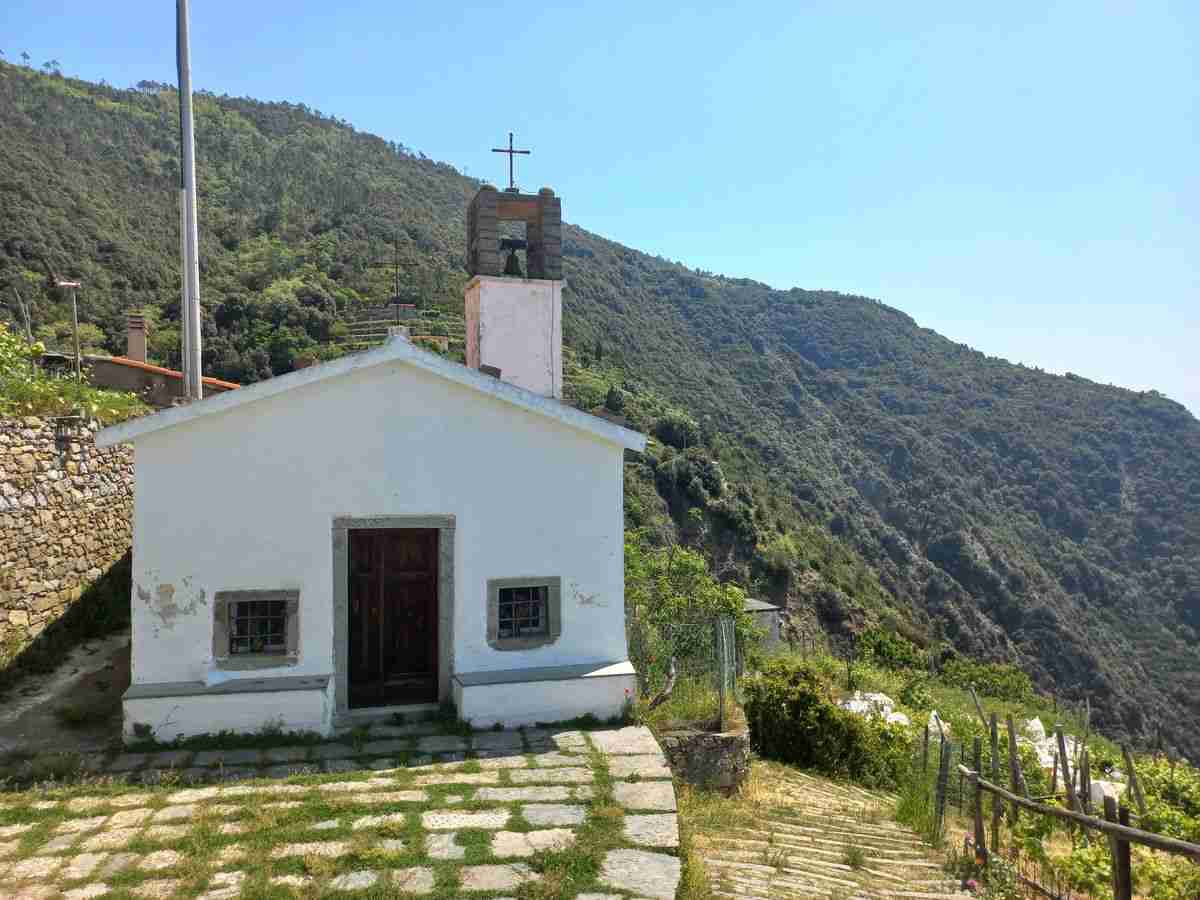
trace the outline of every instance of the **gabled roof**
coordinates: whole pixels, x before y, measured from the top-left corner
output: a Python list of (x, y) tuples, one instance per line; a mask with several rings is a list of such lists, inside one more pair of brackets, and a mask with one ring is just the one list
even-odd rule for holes
[(107, 447), (159, 431), (179, 426), (200, 418), (225, 412), (303, 386), (392, 362), (403, 363), (510, 404), (526, 411), (561, 423), (627, 449), (641, 451), (647, 443), (644, 435), (583, 412), (562, 403), (473, 370), (415, 346), (401, 336), (392, 336), (383, 346), (296, 371), (201, 400), (107, 427), (96, 435), (97, 446)]
[[(182, 379), (183, 375), (180, 371), (174, 370), (122, 356), (114, 356), (112, 357), (88, 357), (97, 361), (106, 362), (166, 376), (173, 379)], [(240, 388), (239, 384), (211, 377), (206, 376), (202, 378), (203, 384), (232, 390)]]

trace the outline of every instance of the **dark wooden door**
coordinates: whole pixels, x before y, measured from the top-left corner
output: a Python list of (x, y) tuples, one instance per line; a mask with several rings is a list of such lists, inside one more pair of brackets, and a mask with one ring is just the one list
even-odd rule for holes
[(363, 529), (350, 531), (349, 588), (349, 703), (351, 707), (381, 706), (436, 701), (438, 677), (437, 610), (438, 576), (438, 533), (436, 529)]

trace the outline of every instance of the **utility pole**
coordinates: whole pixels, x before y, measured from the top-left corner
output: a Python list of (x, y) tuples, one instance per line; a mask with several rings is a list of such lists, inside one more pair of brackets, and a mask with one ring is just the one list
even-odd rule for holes
[(56, 286), (60, 288), (70, 288), (72, 302), (74, 354), (75, 373), (77, 381), (81, 381), (81, 355), (78, 326), (77, 298), (76, 293), (77, 289), (81, 287), (81, 282), (56, 280)]
[(202, 400), (201, 361), (202, 357), (198, 259), (198, 250), (193, 117), (191, 84), (188, 0), (177, 0), (177, 59), (180, 112), (181, 167), (180, 188), (182, 281), (181, 316), (183, 347), (183, 368), (186, 396), (189, 401)]

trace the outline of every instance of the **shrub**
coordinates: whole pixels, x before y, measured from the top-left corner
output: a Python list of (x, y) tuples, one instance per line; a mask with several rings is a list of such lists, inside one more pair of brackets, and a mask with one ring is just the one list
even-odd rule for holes
[(901, 703), (914, 710), (927, 710), (933, 708), (934, 703), (928, 679), (922, 676), (916, 676), (907, 681), (901, 689), (898, 698)]
[(689, 416), (681, 412), (672, 412), (656, 420), (653, 425), (652, 430), (653, 435), (665, 444), (681, 449), (697, 445), (700, 441), (700, 432), (698, 423)]
[(871, 787), (895, 787), (910, 764), (910, 742), (906, 728), (873, 719), (865, 719), (840, 708), (832, 701), (829, 688), (818, 672), (804, 663), (786, 659), (769, 662), (763, 672), (747, 679), (745, 687), (745, 708), (750, 727), (752, 745), (760, 755), (803, 767), (813, 768), (831, 776), (849, 778)]
[(858, 636), (858, 649), (861, 656), (870, 658), (880, 665), (889, 668), (923, 668), (926, 662), (924, 653), (907, 639), (892, 631), (876, 626), (861, 632)]
[(1004, 663), (985, 663), (957, 656), (945, 661), (941, 672), (942, 680), (949, 685), (965, 689), (973, 684), (980, 695), (1017, 702), (1032, 700), (1034, 695), (1032, 682), (1029, 676), (1017, 666)]
[(758, 555), (769, 570), (779, 573), (786, 572), (800, 561), (801, 555), (799, 547), (791, 534), (778, 534), (758, 546)]

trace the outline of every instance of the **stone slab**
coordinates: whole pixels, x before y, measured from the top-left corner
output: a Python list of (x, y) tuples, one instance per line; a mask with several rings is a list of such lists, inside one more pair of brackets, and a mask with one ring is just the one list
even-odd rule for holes
[(375, 756), (380, 755), (392, 755), (407, 751), (410, 746), (410, 742), (406, 740), (394, 739), (387, 739), (385, 740), (373, 740), (364, 744), (362, 750), (363, 754)]
[(679, 847), (678, 816), (674, 813), (626, 815), (623, 824), (623, 832), (626, 839), (631, 843), (647, 846), (674, 848)]
[(492, 838), (491, 847), (492, 855), (498, 858), (513, 857), (529, 857), (540, 851), (558, 851), (572, 845), (575, 840), (575, 832), (569, 828), (555, 828), (525, 832), (498, 831)]
[(589, 737), (593, 745), (607, 755), (641, 755), (662, 753), (651, 731), (643, 726), (629, 726), (619, 729), (591, 732)]
[(264, 751), (264, 758), (267, 763), (276, 764), (302, 761), (307, 759), (310, 747), (304, 746), (284, 746), (269, 748)]
[(614, 800), (627, 810), (652, 810), (675, 811), (677, 807), (673, 783), (668, 781), (650, 781), (631, 783), (614, 783), (613, 788)]
[(312, 748), (312, 758), (320, 760), (335, 759), (344, 759), (357, 755), (357, 752), (353, 746), (343, 743), (328, 743), (316, 745)]
[(428, 894), (434, 890), (435, 878), (433, 870), (427, 867), (410, 867), (391, 871), (391, 882), (396, 889), (404, 893), (417, 894)]
[(511, 802), (551, 802), (571, 799), (571, 792), (569, 788), (558, 786), (543, 786), (541, 787), (490, 787), (480, 788), (476, 791), (475, 798), (481, 801), (506, 803)]
[(261, 751), (257, 749), (236, 749), (232, 750), (223, 750), (201, 751), (196, 754), (192, 762), (197, 767), (257, 765), (261, 762)]
[(566, 768), (515, 770), (509, 772), (509, 779), (515, 784), (534, 784), (538, 783), (561, 784), (580, 784), (593, 782), (594, 773), (589, 769), (581, 767), (568, 767)]
[(417, 742), (417, 751), (423, 753), (431, 753), (462, 752), (467, 749), (467, 741), (462, 737), (450, 735), (434, 735), (419, 738)]
[(641, 778), (670, 778), (672, 774), (664, 756), (660, 754), (644, 754), (627, 756), (612, 756), (607, 758), (610, 775), (615, 778), (624, 778), (635, 775)]
[(465, 891), (494, 891), (514, 889), (527, 882), (539, 880), (541, 877), (524, 864), (516, 863), (504, 865), (480, 865), (463, 867), (460, 871), (461, 889)]
[(425, 828), (431, 830), (457, 830), (471, 828), (493, 830), (502, 828), (509, 822), (510, 814), (509, 810), (491, 810), (476, 812), (462, 812), (450, 810), (436, 810), (422, 813), (422, 823)]
[(521, 806), (521, 813), (527, 822), (535, 826), (562, 826), (582, 824), (586, 816), (586, 807), (575, 805), (545, 803), (534, 803)]
[(425, 836), (425, 845), (426, 853), (431, 859), (448, 860), (463, 859), (465, 855), (465, 848), (457, 844), (457, 834), (452, 832), (429, 834)]
[(607, 852), (602, 865), (600, 880), (606, 885), (644, 897), (660, 900), (674, 900), (681, 875), (681, 864), (679, 858), (665, 854), (629, 849), (618, 849)]
[(477, 750), (498, 750), (519, 751), (523, 746), (523, 740), (519, 731), (504, 731), (492, 732), (480, 732), (472, 735), (472, 745)]

